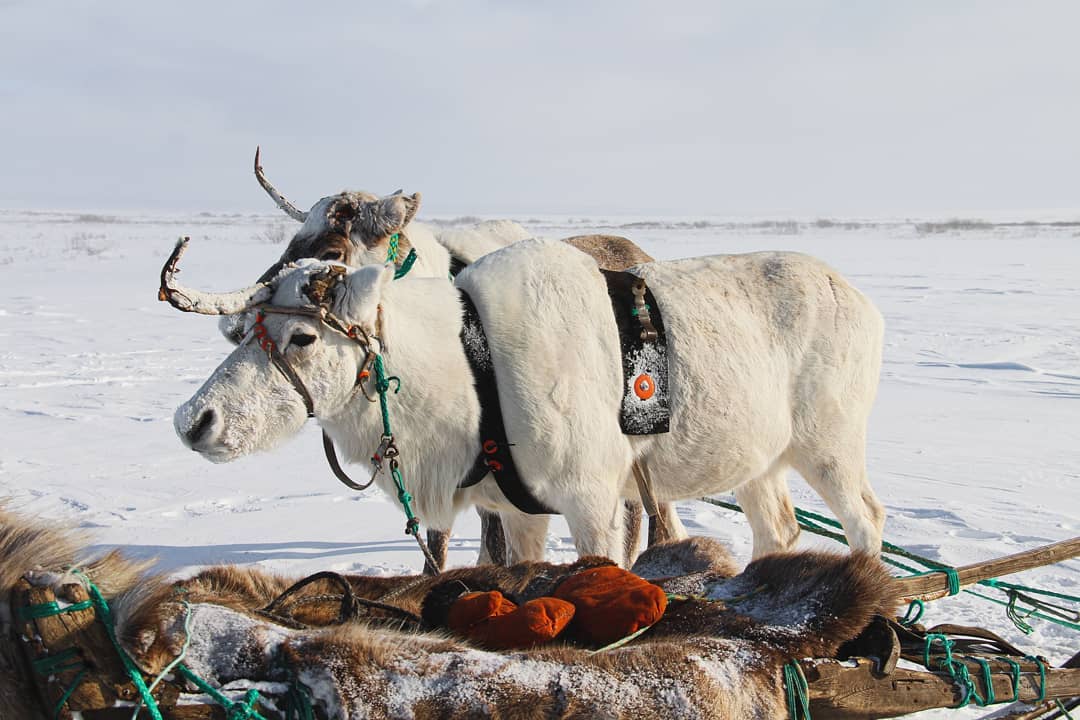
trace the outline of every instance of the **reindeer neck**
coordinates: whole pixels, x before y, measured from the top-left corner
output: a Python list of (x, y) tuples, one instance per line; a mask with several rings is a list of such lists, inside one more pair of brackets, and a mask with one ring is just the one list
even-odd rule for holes
[[(444, 279), (411, 278), (392, 282), (383, 295), (383, 360), (387, 375), (400, 378), (400, 391), (388, 394), (388, 409), (406, 483), (416, 501), (418, 514), (425, 525), (448, 528), (454, 516), (453, 497), (458, 483), (472, 466), (479, 443), (479, 403), (474, 390), (472, 374), (460, 340), (462, 312), (457, 290)], [(357, 394), (345, 413), (322, 423), (350, 461), (366, 464), (383, 431), (378, 407)], [(390, 491), (385, 475), (379, 479), (379, 485)]]

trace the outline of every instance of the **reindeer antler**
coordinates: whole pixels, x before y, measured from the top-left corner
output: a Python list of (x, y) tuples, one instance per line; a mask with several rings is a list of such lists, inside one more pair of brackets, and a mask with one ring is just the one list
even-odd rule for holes
[(260, 147), (257, 146), (254, 162), (254, 169), (255, 175), (259, 183), (274, 201), (280, 209), (294, 219), (300, 222), (305, 222), (308, 214), (300, 210), (281, 194), (265, 177), (260, 161)]
[(168, 302), (174, 307), (184, 312), (193, 312), (206, 315), (234, 315), (245, 311), (270, 299), (274, 289), (270, 283), (261, 283), (242, 290), (229, 293), (216, 293), (193, 290), (177, 284), (174, 279), (175, 275), (179, 271), (177, 266), (190, 241), (190, 237), (185, 236), (179, 240), (163, 266), (160, 277), (159, 300)]

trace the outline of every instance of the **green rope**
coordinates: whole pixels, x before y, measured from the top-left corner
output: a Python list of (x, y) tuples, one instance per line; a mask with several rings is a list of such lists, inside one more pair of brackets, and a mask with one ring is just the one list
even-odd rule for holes
[(1040, 680), (1039, 689), (1039, 693), (1034, 702), (1036, 703), (1040, 703), (1046, 699), (1046, 667), (1045, 663), (1037, 657), (1033, 656), (1026, 656), (1026, 659), (1036, 663), (1039, 670)]
[(413, 497), (405, 488), (403, 478), (399, 469), (394, 467), (391, 474), (397, 490), (397, 499), (402, 506), (407, 519), (406, 534), (416, 535), (419, 531), (419, 520), (415, 515), (411, 505)]
[(430, 568), (430, 572), (438, 573), (439, 564), (420, 535), (420, 522), (412, 508), (413, 497), (407, 490), (399, 467), (389, 415), (387, 393), (388, 395), (391, 380), (397, 383), (394, 393), (400, 392), (401, 384), (400, 378), (386, 375), (383, 359), (380, 354), (376, 354), (374, 361), (374, 368), (376, 376), (375, 387), (378, 394), (383, 426), (383, 435), (382, 440), (388, 452), (393, 447), (394, 455), (388, 454), (391, 476), (396, 488), (398, 500), (402, 506), (407, 519), (405, 533), (414, 537), (425, 559), (425, 568)]
[(808, 684), (797, 660), (793, 660), (783, 665), (783, 673), (789, 717), (793, 720), (799, 720), (799, 710), (805, 720), (811, 720), (808, 692)]
[(984, 707), (997, 703), (989, 661), (983, 658), (972, 656), (965, 656), (965, 659), (973, 661), (979, 664), (982, 672), (983, 681), (986, 689), (986, 694), (985, 698), (981, 698), (977, 693), (973, 693), (977, 705)]
[(920, 599), (916, 599), (911, 601), (904, 617), (899, 620), (899, 624), (908, 627), (915, 625), (923, 616), (925, 609), (925, 603)]
[[(135, 663), (119, 643), (116, 635), (114, 617), (111, 608), (95, 584), (81, 571), (74, 568), (71, 572), (83, 580), (91, 599), (62, 609), (55, 603), (46, 603), (31, 607), (43, 617), (68, 612), (74, 612), (77, 605), (91, 604), (77, 609), (95, 608), (98, 619), (102, 624), (110, 641), (120, 658), (128, 675), (139, 692), (141, 704), (145, 706), (154, 720), (163, 720), (161, 712)], [(169, 669), (174, 666), (178, 673), (194, 684), (225, 708), (227, 720), (267, 720), (254, 709), (260, 695), (253, 689), (248, 691), (243, 701), (233, 702), (199, 677), (179, 661), (186, 652), (190, 639), (190, 608), (185, 601), (188, 612), (185, 619), (185, 641), (180, 655), (154, 682), (155, 686)], [(34, 661), (33, 666), (39, 673), (46, 674), (74, 669), (81, 666), (82, 662), (64, 664), (79, 654), (75, 648), (69, 648), (61, 652)], [(84, 666), (62, 696), (56, 707), (54, 715), (59, 718), (64, 706), (89, 671)], [(306, 714), (301, 714), (298, 720), (311, 720), (314, 716), (311, 711), (310, 703), (306, 703)], [(137, 716), (142, 707), (136, 706), (133, 717)], [(55, 609), (51, 608), (43, 609), (47, 605), (55, 605)]]
[[(189, 648), (191, 639), (190, 624), (192, 614), (190, 605), (186, 600), (181, 600), (185, 608), (184, 628), (185, 638), (179, 653), (155, 678), (148, 688), (151, 693), (162, 680), (167, 675), (173, 672), (176, 667), (183, 661)], [(136, 720), (143, 705), (141, 698), (132, 715), (132, 720)]]
[(379, 395), (384, 437), (392, 437), (392, 432), (389, 415), (388, 408), (387, 394), (390, 388), (390, 381), (394, 381), (398, 384), (394, 391), (396, 393), (400, 392), (401, 383), (399, 378), (395, 376), (387, 376), (385, 370), (384, 363), (381, 355), (376, 355), (374, 361), (374, 368), (376, 375), (376, 379), (375, 388)]
[(85, 667), (85, 664), (81, 658), (77, 649), (73, 647), (60, 652), (33, 660), (31, 665), (38, 674), (45, 676)]
[(974, 697), (976, 704), (983, 705), (984, 701), (977, 693), (967, 667), (964, 663), (954, 658), (952, 654), (954, 642), (943, 634), (937, 633), (929, 633), (926, 637), (926, 643), (924, 649), (924, 665), (931, 670), (935, 669), (931, 655), (935, 642), (940, 642), (943, 656), (938, 658), (937, 669), (946, 671), (963, 693), (957, 704), (951, 707), (955, 708), (966, 707)]
[(154, 720), (162, 720), (162, 716), (156, 702), (150, 693), (140, 671), (116, 638), (114, 620), (111, 609), (97, 587), (85, 574), (78, 570), (71, 571), (82, 578), (86, 585), (98, 617), (105, 629), (109, 640), (120, 657), (125, 669), (138, 691), (142, 700)]
[(396, 262), (398, 254), (400, 235), (399, 233), (395, 233), (390, 236), (387, 255), (386, 262)]
[(285, 696), (285, 720), (317, 720), (306, 688), (294, 677)]
[(948, 590), (948, 595), (953, 596), (959, 594), (961, 590), (958, 572), (954, 567), (943, 567), (923, 572), (918, 572), (910, 577), (917, 577), (928, 576), (934, 574), (943, 573), (947, 576)]
[[(1080, 602), (1080, 597), (1004, 581), (994, 578), (978, 581), (978, 584), (1001, 590), (1008, 589), (1023, 591), (1075, 602)], [(929, 568), (946, 571), (952, 568), (886, 541), (882, 541), (882, 550), (920, 563)], [(810, 525), (817, 521), (838, 529), (842, 529), (842, 525), (834, 519), (799, 508), (795, 508), (796, 517)], [(731, 509), (742, 511), (737, 505), (726, 504)], [(813, 532), (811, 527), (803, 528)], [(846, 542), (846, 537), (842, 542)]]
[(1030, 634), (1035, 630), (1026, 620), (1034, 611), (1034, 609), (1030, 612), (1026, 614), (1021, 614), (1016, 605), (1019, 595), (1015, 590), (1009, 590), (1008, 593), (1009, 600), (1006, 609), (1006, 615), (1012, 621), (1015, 626), (1025, 634)]
[[(1024, 621), (1031, 617), (1050, 622), (1075, 630), (1080, 631), (1080, 623), (1071, 621), (1072, 614), (1067, 616), (1059, 612), (1057, 617), (1047, 614), (1063, 608), (1045, 603), (1038, 603), (1045, 612), (1036, 607), (1021, 615), (1014, 600), (1010, 597), (1010, 602), (1004, 602), (969, 589), (961, 591), (1007, 608), (1005, 613), (1018, 629), (1028, 634), (1034, 630)], [(882, 561), (914, 575), (922, 575), (927, 573), (884, 555), (892, 554), (918, 562), (933, 571), (943, 572), (948, 576), (950, 595), (957, 586), (958, 577), (954, 580), (956, 569), (912, 552), (886, 541), (882, 541)], [(800, 528), (817, 535), (827, 537), (847, 545), (846, 537), (842, 534), (828, 530), (825, 526), (842, 530), (842, 525), (832, 518), (796, 507), (794, 511)], [(978, 580), (978, 584), (1006, 592), (1010, 590), (1020, 590), (1080, 603), (1080, 597), (1002, 581), (997, 579)], [(720, 507), (742, 513), (740, 505), (704, 496), (703, 501)], [(1022, 598), (1026, 602), (1033, 604), (1038, 602), (1031, 598)], [(1008, 610), (1011, 603), (1013, 610)]]
[(417, 259), (417, 254), (415, 249), (410, 249), (410, 251), (401, 265), (395, 272), (394, 277), (395, 280), (400, 279), (409, 273)]
[(267, 719), (255, 710), (255, 705), (259, 698), (258, 690), (252, 689), (247, 691), (243, 700), (234, 702), (200, 677), (183, 664), (179, 664), (176, 669), (180, 675), (198, 687), (200, 691), (210, 696), (213, 700), (226, 709), (226, 720), (265, 720)]
[(1013, 699), (1009, 702), (1019, 702), (1021, 676), (1022, 670), (1019, 663), (1011, 658), (1004, 656), (995, 656), (995, 660), (1008, 664), (1010, 668), (1011, 681), (1013, 693)]
[(1080, 597), (1065, 594), (1002, 581), (997, 579), (988, 579), (980, 582), (981, 584), (998, 589), (1007, 589), (1030, 592), (1060, 599), (1074, 601), (1080, 601)]
[[(1006, 663), (1010, 666), (1011, 681), (1013, 693), (1012, 699), (997, 699), (994, 688), (990, 661), (979, 657), (965, 656), (962, 661), (951, 654), (955, 643), (945, 635), (938, 633), (930, 633), (926, 636), (923, 654), (923, 664), (930, 670), (941, 670), (947, 672), (962, 692), (961, 698), (953, 708), (961, 708), (973, 701), (978, 707), (985, 707), (992, 704), (1007, 702), (1017, 702), (1020, 698), (1021, 666), (1016, 660), (1002, 656), (997, 656), (993, 659)], [(1046, 699), (1046, 665), (1040, 658), (1026, 655), (1026, 659), (1035, 663), (1039, 670), (1039, 680), (1038, 697), (1032, 702), (1040, 703)], [(976, 662), (980, 667), (986, 691), (985, 697), (980, 695), (964, 660)], [(940, 655), (934, 655), (936, 643), (940, 643)]]
[[(389, 416), (387, 395), (390, 389), (390, 381), (396, 381), (395, 394), (400, 391), (401, 383), (399, 378), (395, 376), (387, 376), (381, 354), (375, 356), (374, 367), (376, 378), (375, 387), (379, 397), (383, 426), (383, 437), (393, 439), (393, 434)], [(411, 505), (413, 497), (405, 487), (403, 477), (395, 460), (391, 460), (391, 475), (397, 491), (397, 499), (401, 504), (407, 518), (406, 533), (419, 537), (419, 521), (414, 512)]]
[(82, 682), (90, 668), (84, 668), (75, 677), (69, 687), (65, 690), (54, 709), (54, 718), (58, 720), (61, 718), (64, 706)]
[(1074, 720), (1073, 716), (1071, 715), (1069, 711), (1064, 705), (1060, 699), (1054, 699), (1059, 712), (1066, 718), (1069, 720)]
[(80, 611), (89, 609), (93, 607), (92, 601), (88, 600), (61, 607), (54, 601), (26, 606), (20, 609), (20, 616), (24, 621)]

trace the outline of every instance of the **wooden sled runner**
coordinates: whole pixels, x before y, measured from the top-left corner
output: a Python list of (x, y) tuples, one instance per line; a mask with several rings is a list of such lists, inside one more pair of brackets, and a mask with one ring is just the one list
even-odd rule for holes
[[(67, 536), (0, 512), (0, 575), (6, 632), (0, 640), (0, 717), (105, 719), (130, 718), (143, 688), (153, 685), (153, 702), (161, 718), (194, 719), (384, 717), (641, 717), (785, 718), (804, 701), (814, 718), (876, 718), (959, 704), (968, 691), (998, 701), (1049, 701), (1080, 696), (1080, 668), (1052, 668), (986, 633), (971, 629), (902, 627), (893, 620), (898, 602), (916, 591), (913, 580), (947, 582), (932, 575), (903, 582), (891, 578), (876, 560), (865, 556), (800, 553), (762, 558), (738, 572), (719, 544), (704, 538), (658, 546), (644, 554), (634, 570), (663, 588), (671, 598), (663, 618), (628, 644), (600, 650), (571, 642), (506, 653), (486, 652), (424, 622), (425, 601), (457, 584), (470, 589), (498, 588), (519, 599), (550, 595), (562, 580), (608, 561), (589, 557), (571, 565), (531, 564), (456, 569), (434, 578), (422, 576), (383, 578), (322, 573), (301, 584), (250, 569), (214, 568), (177, 584), (141, 575), (141, 568), (116, 555), (88, 562)], [(933, 673), (896, 668), (898, 657), (920, 662), (928, 657)], [(806, 692), (795, 691), (804, 676)]]

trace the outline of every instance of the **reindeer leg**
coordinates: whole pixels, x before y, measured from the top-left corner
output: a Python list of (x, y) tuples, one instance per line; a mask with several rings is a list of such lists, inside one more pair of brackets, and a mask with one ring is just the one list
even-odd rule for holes
[[(427, 529), (427, 545), (438, 565), (439, 566), (433, 569), (435, 574), (441, 572), (445, 567), (448, 554), (448, 544), (450, 535), (450, 531), (442, 531)], [(425, 560), (425, 574), (429, 571), (428, 563)]]
[(795, 516), (786, 477), (787, 466), (779, 462), (764, 474), (734, 489), (736, 499), (746, 516), (752, 530), (753, 540), (753, 559), (767, 554), (792, 550), (798, 541), (800, 529)]
[(507, 565), (528, 561), (543, 561), (545, 557), (547, 529), (549, 522), (549, 515), (530, 515), (514, 510), (499, 512), (507, 547)]
[(480, 554), (477, 561), (478, 565), (492, 564), (507, 565), (506, 541), (501, 520), (499, 514), (477, 507), (477, 512), (481, 520)]
[[(625, 523), (624, 550), (624, 567), (632, 566), (640, 551), (641, 527), (641, 520), (644, 508), (639, 502), (627, 499), (623, 502)], [(652, 521), (650, 517), (650, 529)]]

